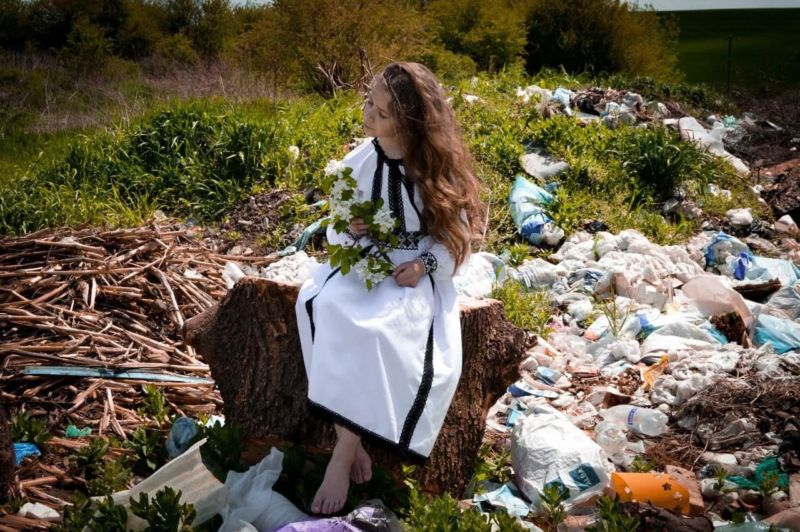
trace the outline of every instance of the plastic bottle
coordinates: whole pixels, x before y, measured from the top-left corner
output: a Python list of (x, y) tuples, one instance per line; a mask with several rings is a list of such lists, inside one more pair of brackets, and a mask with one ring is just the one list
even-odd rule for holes
[(624, 426), (640, 434), (651, 436), (658, 436), (667, 431), (668, 416), (657, 410), (626, 405), (619, 405), (608, 409), (601, 410), (599, 413), (605, 420), (614, 422), (621, 426)]
[(610, 421), (602, 421), (595, 426), (595, 439), (597, 443), (615, 463), (621, 462), (627, 443), (627, 439), (623, 430), (618, 424)]

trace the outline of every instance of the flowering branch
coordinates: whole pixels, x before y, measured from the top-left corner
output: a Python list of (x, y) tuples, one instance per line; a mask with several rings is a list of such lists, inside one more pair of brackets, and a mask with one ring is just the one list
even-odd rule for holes
[(330, 192), (330, 215), (329, 222), (337, 232), (345, 232), (349, 227), (352, 219), (361, 218), (368, 227), (368, 233), (372, 243), (365, 247), (358, 241), (351, 245), (342, 245), (328, 244), (327, 248), (330, 255), (330, 262), (333, 267), (339, 266), (343, 275), (349, 273), (351, 268), (370, 290), (393, 272), (394, 265), (389, 258), (388, 251), (391, 247), (397, 245), (397, 238), (393, 231), (398, 223), (382, 199), (374, 201), (358, 201), (357, 184), (352, 175), (352, 169), (341, 161), (333, 160), (326, 167), (324, 185)]

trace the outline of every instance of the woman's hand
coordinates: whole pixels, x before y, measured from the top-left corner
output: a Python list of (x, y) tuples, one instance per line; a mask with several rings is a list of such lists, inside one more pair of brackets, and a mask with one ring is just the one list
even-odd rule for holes
[(366, 235), (368, 231), (368, 226), (362, 218), (354, 218), (350, 221), (349, 231), (359, 237)]
[(424, 265), (420, 259), (415, 259), (415, 260), (402, 263), (395, 268), (392, 275), (398, 286), (409, 287), (415, 287), (419, 281), (425, 274), (425, 269)]

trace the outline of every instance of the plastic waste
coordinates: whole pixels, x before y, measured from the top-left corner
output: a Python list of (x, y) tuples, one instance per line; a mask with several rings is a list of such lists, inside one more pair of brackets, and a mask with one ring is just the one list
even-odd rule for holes
[(704, 249), (704, 254), (707, 266), (715, 266), (725, 264), (727, 257), (738, 257), (743, 251), (751, 255), (750, 251), (747, 245), (740, 240), (723, 232), (716, 234)]
[(507, 278), (505, 265), (501, 259), (495, 255), (485, 252), (478, 252), (470, 255), (466, 263), (461, 267), (453, 278), (454, 285), (458, 294), (466, 297), (481, 298), (489, 296), (496, 284), (502, 284)]
[(800, 283), (796, 283), (792, 286), (782, 288), (773, 294), (766, 303), (766, 307), (778, 310), (788, 318), (796, 320), (800, 319)]
[[(783, 286), (792, 286), (800, 280), (800, 268), (790, 261), (783, 259), (777, 259), (758, 256), (754, 256), (745, 270), (742, 278), (750, 280), (766, 280), (778, 279)], [(740, 279), (737, 274), (736, 278)]]
[(627, 443), (627, 438), (623, 429), (615, 423), (608, 421), (604, 421), (597, 424), (595, 428), (595, 440), (615, 464), (622, 464), (625, 458), (624, 453)]
[(727, 160), (741, 176), (746, 176), (751, 172), (744, 162), (725, 151), (722, 139), (725, 134), (725, 127), (721, 122), (716, 122), (710, 131), (706, 130), (694, 117), (683, 117), (678, 120), (678, 127), (680, 132), (681, 138), (688, 141), (692, 141), (707, 147), (710, 152)]
[(748, 489), (759, 490), (764, 481), (774, 478), (775, 488), (782, 490), (789, 490), (789, 478), (788, 473), (782, 472), (777, 456), (770, 456), (761, 461), (756, 467), (752, 479), (747, 478), (738, 475), (730, 476), (727, 479), (739, 486)]
[(542, 181), (546, 181), (570, 168), (566, 161), (558, 161), (544, 151), (534, 151), (534, 152), (522, 155), (520, 161), (522, 168), (531, 176)]
[(89, 426), (82, 429), (78, 429), (75, 425), (69, 424), (65, 430), (65, 438), (76, 438), (85, 437), (91, 435), (92, 430)]
[(473, 501), (477, 503), (483, 502), (487, 502), (493, 506), (503, 508), (511, 515), (523, 517), (527, 515), (530, 511), (530, 505), (524, 500), (516, 487), (511, 483), (507, 483), (494, 490), (473, 497)]
[[(207, 441), (203, 438), (180, 456), (170, 461), (129, 490), (117, 492), (112, 495), (115, 504), (129, 508), (131, 498), (138, 500), (140, 494), (145, 493), (151, 496), (166, 486), (182, 493), (181, 502), (193, 504), (196, 512), (195, 525), (201, 524), (220, 512), (225, 504), (227, 496), (227, 489), (203, 464), (199, 448)], [(143, 530), (148, 526), (147, 522), (129, 511), (126, 530)]]
[(731, 209), (726, 212), (726, 217), (731, 224), (735, 227), (743, 228), (748, 227), (753, 224), (753, 219), (752, 210), (749, 208), (741, 208), (737, 209)]
[(170, 457), (174, 458), (180, 455), (188, 449), (192, 440), (198, 433), (197, 425), (193, 419), (185, 417), (180, 417), (175, 420), (166, 440), (165, 446)]
[(553, 93), (551, 99), (556, 101), (560, 103), (563, 107), (564, 111), (568, 116), (572, 116), (572, 112), (571, 105), (570, 101), (574, 94), (574, 92), (568, 89), (562, 87), (558, 87)]
[(509, 201), (512, 218), (522, 236), (535, 245), (543, 243), (550, 245), (556, 245), (564, 236), (564, 231), (554, 225), (551, 218), (544, 212), (544, 207), (553, 200), (553, 196), (548, 191), (529, 181), (519, 174), (511, 188)]
[(261, 269), (258, 275), (263, 278), (271, 280), (294, 284), (302, 284), (306, 279), (310, 278), (313, 274), (321, 265), (317, 260), (309, 256), (304, 251), (298, 251), (279, 260)]
[(371, 531), (402, 532), (403, 529), (396, 515), (378, 500), (369, 500), (345, 516), (320, 519), (312, 517), (302, 521), (290, 523), (277, 529), (249, 528), (243, 528), (240, 532), (258, 532), (264, 530), (272, 532), (352, 532)]
[(688, 489), (675, 478), (665, 473), (625, 473), (613, 472), (611, 478), (612, 486), (622, 502), (636, 501), (643, 502), (648, 502), (656, 506), (672, 510), (676, 510), (688, 515), (690, 510), (689, 495)]
[(19, 466), (24, 459), (29, 456), (41, 456), (41, 452), (35, 444), (31, 443), (14, 443), (15, 462), (15, 466)]
[(564, 414), (547, 405), (534, 405), (529, 408), (525, 415), (516, 425), (513, 431), (511, 449), (512, 465), (516, 475), (515, 482), (525, 496), (536, 506), (540, 505), (540, 495), (546, 484), (559, 483), (569, 490), (569, 496), (564, 503), (567, 509), (600, 494), (610, 481), (611, 466), (602, 448), (571, 422)]
[(243, 473), (232, 471), (228, 473), (225, 484), (227, 495), (225, 506), (219, 512), (223, 520), (219, 532), (232, 532), (240, 530), (244, 524), (251, 524), (258, 530), (273, 530), (287, 524), (308, 519), (309, 516), (301, 511), (282, 495), (273, 491), (272, 487), (282, 472), (283, 453), (273, 447), (270, 452), (260, 463), (253, 466)]
[(554, 265), (542, 259), (537, 258), (526, 260), (516, 268), (510, 268), (508, 272), (509, 277), (522, 284), (528, 289), (543, 289), (550, 288), (562, 277), (566, 275), (566, 270), (562, 267), (558, 265)]
[(666, 432), (667, 428), (668, 419), (667, 415), (657, 410), (627, 405), (619, 405), (608, 409), (600, 410), (599, 414), (605, 420), (610, 421), (634, 431), (634, 432), (650, 436), (658, 436)]
[(798, 231), (798, 226), (790, 215), (786, 214), (777, 220), (774, 225), (776, 231), (788, 233), (793, 233)]
[(758, 347), (769, 343), (776, 352), (780, 354), (795, 350), (800, 350), (800, 325), (797, 321), (763, 314), (761, 314), (756, 321), (753, 341)]
[(60, 514), (51, 508), (41, 503), (35, 502), (26, 502), (20, 509), (17, 514), (18, 515), (35, 519), (40, 519), (50, 521), (55, 521), (60, 519)]
[(304, 228), (301, 234), (296, 241), (279, 252), (278, 255), (282, 257), (291, 255), (304, 249), (308, 242), (314, 234), (325, 232), (326, 228), (324, 225), (326, 218), (321, 219), (317, 220)]

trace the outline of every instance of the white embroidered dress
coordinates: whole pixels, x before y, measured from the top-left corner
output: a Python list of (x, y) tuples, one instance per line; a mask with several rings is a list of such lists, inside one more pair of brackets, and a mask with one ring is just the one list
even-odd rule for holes
[[(421, 232), (422, 201), (415, 185), (405, 178), (402, 161), (387, 158), (376, 139), (370, 139), (351, 151), (343, 162), (353, 169), (360, 197), (382, 198), (400, 224), (397, 230), (399, 245), (388, 254), (395, 265), (421, 257), (428, 272), (415, 287), (399, 287), (391, 276), (368, 291), (354, 271), (344, 275), (326, 263), (302, 286), (296, 306), (299, 333), (309, 385), (308, 398), (311, 411), (345, 427), (365, 438), (389, 446), (407, 458), (423, 459), (429, 456), (448, 410), (461, 373), (462, 351), (459, 310), (452, 278), (454, 261), (448, 250), (440, 243)], [(352, 236), (335, 232), (329, 224), (327, 239), (332, 244), (353, 243)], [(362, 245), (368, 245), (368, 238), (362, 238)]]

